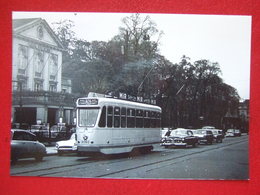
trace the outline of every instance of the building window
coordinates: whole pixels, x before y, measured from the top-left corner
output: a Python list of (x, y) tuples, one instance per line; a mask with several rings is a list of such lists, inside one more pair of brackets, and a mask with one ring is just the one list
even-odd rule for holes
[(35, 57), (34, 60), (35, 64), (34, 62), (35, 66), (35, 72), (40, 73), (42, 72), (44, 64), (44, 52), (40, 51), (37, 51), (35, 56), (33, 57)]
[(13, 82), (13, 90), (22, 91), (26, 89), (27, 87), (27, 80), (19, 80), (15, 82)]
[(50, 62), (50, 74), (54, 76), (57, 74), (58, 68), (58, 55), (52, 54), (50, 54), (50, 58), (48, 59), (50, 59), (49, 64)]
[(49, 91), (54, 92), (58, 91), (57, 90), (57, 85), (55, 84), (50, 84), (49, 89)]
[[(19, 45), (18, 50), (18, 69), (25, 70), (27, 66), (28, 62), (28, 47), (23, 45)], [(19, 73), (23, 72), (24, 71), (20, 71)]]
[(34, 87), (34, 91), (41, 91), (43, 88), (43, 83), (41, 82), (35, 82)]

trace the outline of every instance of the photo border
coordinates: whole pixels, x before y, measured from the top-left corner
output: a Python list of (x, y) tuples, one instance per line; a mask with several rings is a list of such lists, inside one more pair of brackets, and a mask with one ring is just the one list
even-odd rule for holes
[[(259, 101), (260, 97), (259, 88), (260, 78), (259, 74), (260, 70), (259, 61), (260, 63), (260, 2), (256, 0), (189, 0), (185, 1), (181, 0), (168, 0), (164, 1), (150, 0), (110, 0), (80, 1), (58, 0), (54, 1), (50, 0), (41, 1), (27, 0), (24, 1), (12, 0), (0, 2), (0, 24), (1, 28), (0, 37), (1, 48), (0, 55), (1, 62), (0, 80), (1, 78), (0, 87), (3, 91), (0, 95), (1, 104), (0, 121), (2, 134), (0, 138), (0, 190), (6, 194), (45, 194), (49, 193), (62, 194), (111, 194), (189, 194), (195, 195), (198, 194), (259, 194), (260, 155), (259, 132), (260, 122), (259, 118), (260, 105)], [(107, 179), (61, 178), (35, 177), (24, 177), (10, 176), (10, 137), (11, 107), (11, 96), (12, 52), (12, 11), (50, 11), (57, 12), (61, 11), (70, 12), (110, 12), (141, 13), (162, 13), (185, 14), (249, 15), (252, 16), (251, 72), (250, 101), (250, 116), (249, 161), (249, 181), (217, 180), (183, 180), (169, 179), (165, 180), (161, 179)]]

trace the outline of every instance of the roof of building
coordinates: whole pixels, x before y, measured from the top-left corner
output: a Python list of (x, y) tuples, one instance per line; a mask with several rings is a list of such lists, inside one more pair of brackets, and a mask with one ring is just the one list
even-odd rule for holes
[(40, 18), (24, 18), (22, 19), (13, 19), (13, 28), (14, 34), (18, 34), (23, 31), (29, 28), (31, 28), (31, 26), (39, 24), (43, 24), (44, 25), (46, 29), (59, 46), (60, 48), (64, 49), (64, 47), (61, 42), (57, 36), (53, 31), (49, 25), (44, 19)]
[(13, 19), (13, 29), (16, 29), (27, 24), (32, 22), (36, 20), (38, 20), (41, 18), (27, 18), (25, 19)]

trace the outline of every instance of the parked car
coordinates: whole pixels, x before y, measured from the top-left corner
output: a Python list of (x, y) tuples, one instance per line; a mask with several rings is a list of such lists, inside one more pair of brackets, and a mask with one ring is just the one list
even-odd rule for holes
[(168, 134), (172, 131), (168, 128), (162, 128), (161, 131), (161, 138), (165, 137), (166, 135), (167, 137), (167, 133)]
[(19, 159), (22, 158), (35, 158), (37, 162), (38, 161), (41, 161), (46, 154), (46, 147), (41, 143), (37, 140), (36, 135), (28, 131), (29, 130), (12, 129), (11, 132), (11, 162), (14, 163)]
[(237, 136), (241, 136), (241, 131), (239, 129), (235, 129), (234, 133), (236, 137)]
[(212, 144), (213, 142), (214, 137), (212, 131), (207, 129), (198, 129), (194, 135), (195, 136), (199, 137), (198, 138), (198, 143), (201, 144), (201, 143)]
[(194, 147), (196, 147), (198, 143), (198, 138), (194, 136), (193, 137), (193, 133), (191, 130), (183, 129), (176, 129), (171, 131), (169, 136), (165, 136), (163, 139), (162, 137), (161, 146), (163, 146), (166, 148), (170, 146), (186, 146), (190, 145)]
[(223, 135), (222, 130), (217, 129), (213, 129), (211, 130), (213, 134), (214, 140), (216, 143), (222, 143), (223, 141)]
[(61, 155), (66, 152), (75, 152), (77, 150), (76, 141), (76, 133), (73, 133), (70, 138), (69, 140), (60, 141), (56, 142), (56, 148), (59, 155)]
[(228, 129), (226, 133), (226, 137), (232, 137), (241, 136), (241, 131), (238, 129)]

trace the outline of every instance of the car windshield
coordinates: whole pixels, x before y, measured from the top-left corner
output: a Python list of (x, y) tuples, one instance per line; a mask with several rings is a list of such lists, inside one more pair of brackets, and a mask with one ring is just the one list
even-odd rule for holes
[(234, 132), (233, 129), (228, 129), (227, 132), (229, 133), (233, 133)]
[(205, 130), (197, 130), (197, 134), (207, 134), (207, 131)]
[(78, 123), (79, 121), (79, 126), (84, 127), (82, 126), (90, 127), (94, 127), (96, 123), (98, 114), (100, 109), (98, 108), (80, 108), (78, 112), (79, 119)]
[(70, 138), (70, 140), (75, 140), (75, 133), (73, 133)]

